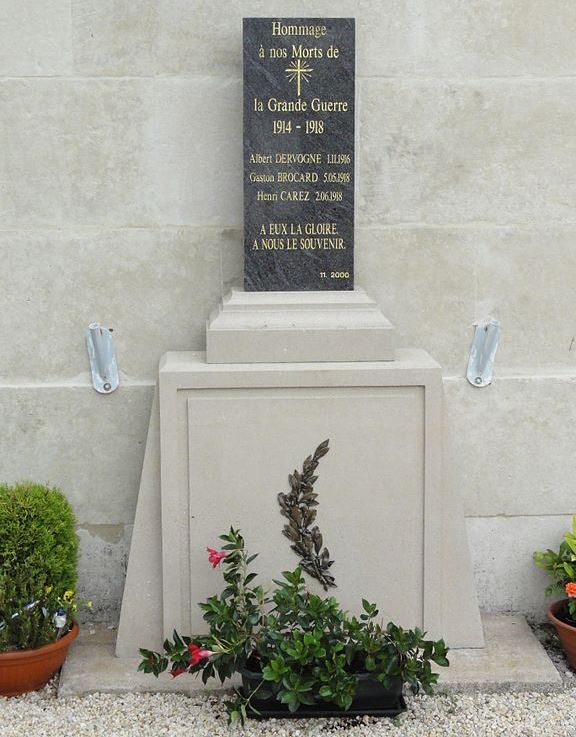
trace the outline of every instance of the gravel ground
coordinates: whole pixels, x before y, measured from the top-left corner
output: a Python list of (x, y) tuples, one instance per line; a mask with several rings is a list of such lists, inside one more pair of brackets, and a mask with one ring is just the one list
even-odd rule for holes
[(541, 623), (529, 622), (533, 632), (541, 643), (560, 674), (562, 678), (564, 686), (568, 688), (576, 688), (576, 674), (572, 671), (568, 665), (557, 635), (555, 629), (552, 624), (547, 622)]
[(56, 686), (54, 682), (43, 691), (12, 699), (0, 699), (0, 737), (143, 737), (164, 735), (194, 737), (326, 737), (341, 735), (352, 737), (378, 737), (383, 734), (401, 737), (497, 737), (576, 737), (576, 687), (552, 694), (532, 693), (459, 695), (442, 695), (412, 698), (407, 712), (394, 720), (386, 719), (342, 720), (328, 719), (304, 721), (296, 720), (270, 720), (266, 722), (249, 722), (243, 731), (240, 727), (228, 728), (221, 699), (217, 696), (200, 694), (189, 697), (177, 694), (131, 694), (121, 695), (95, 694), (82, 698), (56, 699)]
[(395, 719), (336, 720), (271, 720), (264, 722), (249, 721), (245, 728), (229, 728), (221, 697), (199, 693), (191, 697), (178, 694), (144, 694), (134, 693), (122, 695), (96, 694), (81, 698), (57, 699), (57, 678), (41, 691), (10, 699), (0, 698), (0, 737), (158, 737), (166, 734), (172, 737), (275, 737), (376, 737), (387, 735), (403, 737), (576, 737), (576, 678), (569, 669), (551, 625), (533, 625), (533, 629), (562, 675), (563, 684), (558, 691), (551, 693), (450, 694), (440, 691), (436, 696), (408, 698), (408, 711)]

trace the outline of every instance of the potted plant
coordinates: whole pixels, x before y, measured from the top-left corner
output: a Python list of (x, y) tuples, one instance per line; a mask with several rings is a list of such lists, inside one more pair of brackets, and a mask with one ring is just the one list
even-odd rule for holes
[(78, 634), (78, 625), (73, 621), (77, 605), (74, 592), (77, 576), (78, 541), (72, 509), (60, 490), (42, 485), (26, 482), (11, 486), (0, 483), (0, 695), (11, 696), (42, 688), (62, 665), (69, 647)]
[(201, 673), (204, 684), (210, 677), (218, 676), (222, 682), (236, 673), (241, 674), (243, 685), (226, 704), (230, 721), (243, 720), (248, 716), (335, 716), (364, 714), (394, 715), (405, 709), (401, 687), (407, 682), (416, 693), (420, 689), (429, 694), (438, 678), (431, 665), (448, 666), (447, 649), (443, 641), (425, 640), (421, 629), (405, 630), (392, 623), (385, 626), (377, 621), (378, 611), (374, 604), (363, 599), (363, 612), (358, 618), (343, 611), (334, 597), (323, 598), (306, 590), (301, 568), (284, 572), (269, 595), (253, 582), (257, 574), (248, 569), (257, 555), (247, 555), (241, 533), (233, 528), (222, 536), (223, 550), (208, 548), (209, 560), (215, 568), (222, 563), (225, 588), (200, 605), (210, 634), (192, 638), (174, 633), (173, 641), (165, 640), (163, 653), (142, 649), (139, 670), (157, 675), (169, 667), (173, 678), (185, 673)]
[(558, 594), (566, 594), (565, 598), (554, 602), (549, 606), (547, 613), (548, 617), (555, 627), (570, 666), (576, 670), (576, 514), (572, 520), (572, 531), (565, 534), (557, 552), (550, 549), (535, 552), (533, 556), (537, 566), (548, 572), (552, 579), (545, 592), (547, 596)]

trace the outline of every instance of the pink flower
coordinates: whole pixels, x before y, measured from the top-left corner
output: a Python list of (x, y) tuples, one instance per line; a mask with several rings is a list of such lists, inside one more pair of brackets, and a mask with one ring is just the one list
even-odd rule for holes
[(187, 668), (183, 667), (178, 667), (170, 671), (170, 677), (175, 678), (187, 672)]
[(215, 653), (207, 649), (204, 649), (197, 645), (193, 643), (188, 645), (188, 650), (190, 655), (191, 665), (194, 666), (204, 659), (208, 658)]
[(208, 559), (211, 564), (213, 568), (216, 568), (219, 564), (228, 554), (225, 550), (218, 551), (212, 548), (208, 547), (206, 549), (208, 552)]

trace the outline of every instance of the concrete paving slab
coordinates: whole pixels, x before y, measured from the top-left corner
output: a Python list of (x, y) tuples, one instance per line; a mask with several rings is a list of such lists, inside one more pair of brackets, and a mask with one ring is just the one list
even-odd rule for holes
[(549, 690), (561, 687), (562, 679), (554, 664), (522, 616), (508, 615), (482, 614), (482, 620), (485, 636), (485, 647), (477, 649), (465, 649), (451, 650), (449, 655), (450, 667), (441, 673), (441, 686), (454, 691)]
[[(440, 689), (455, 691), (544, 691), (561, 689), (562, 685), (560, 674), (522, 616), (485, 614), (482, 618), (487, 646), (480, 649), (455, 649), (450, 652), (450, 668), (441, 670)], [(116, 631), (99, 626), (93, 627), (85, 626), (76, 642), (72, 646), (61, 674), (59, 689), (59, 697), (79, 696), (96, 692), (118, 693), (131, 692), (179, 692), (186, 693), (203, 688), (201, 680), (182, 677), (173, 680), (165, 673), (159, 679), (137, 672), (138, 659), (115, 658), (114, 650)], [(219, 685), (215, 682), (210, 689)]]
[(174, 692), (189, 693), (191, 689), (190, 679), (186, 680), (182, 677), (174, 679), (164, 672), (159, 678), (136, 671), (140, 660), (129, 658), (116, 658), (114, 650), (117, 630), (99, 626), (89, 627), (84, 625), (79, 636), (72, 646), (61, 672), (58, 695), (62, 697), (80, 696), (95, 692), (114, 693), (137, 692)]

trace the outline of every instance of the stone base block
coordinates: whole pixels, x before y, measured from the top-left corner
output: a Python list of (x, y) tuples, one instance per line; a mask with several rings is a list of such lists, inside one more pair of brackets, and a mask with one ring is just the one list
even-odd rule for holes
[(421, 626), (432, 636), (443, 636), (452, 647), (482, 647), (483, 639), (461, 511), (450, 486), (444, 486), (442, 476), (442, 383), (440, 367), (422, 350), (399, 350), (395, 361), (299, 363), (209, 364), (200, 353), (167, 353), (160, 366), (159, 395), (151, 420), (117, 645), (119, 656), (136, 655), (140, 646), (158, 648), (174, 627), (183, 633), (201, 633), (206, 627), (195, 604), (221, 589), (222, 577), (207, 564), (205, 547), (218, 545), (218, 535), (232, 525), (242, 529), (250, 550), (261, 554), (254, 565), (266, 589), (281, 570), (294, 569), (299, 561), (282, 534), (283, 521), (275, 496), (287, 488), (287, 477), (320, 442), (330, 437), (331, 452), (322, 460), (316, 486), (320, 503), (317, 521), (335, 563), (332, 570), (339, 586), (334, 592), (347, 610), (359, 611), (362, 596), (379, 603), (382, 616), (408, 627)]
[(329, 292), (245, 292), (234, 289), (208, 321), (206, 363), (256, 363), (342, 361), (394, 361), (397, 338), (396, 330), (380, 311), (376, 303), (361, 288), (353, 291)]

